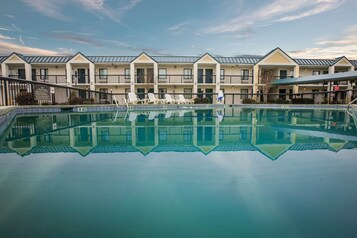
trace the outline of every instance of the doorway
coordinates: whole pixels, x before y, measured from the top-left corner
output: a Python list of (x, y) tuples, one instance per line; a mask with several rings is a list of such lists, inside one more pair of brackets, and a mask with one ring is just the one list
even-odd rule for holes
[(205, 94), (206, 98), (210, 99), (209, 100), (209, 103), (212, 103), (213, 99), (213, 89), (206, 89), (205, 92), (206, 96)]
[(198, 78), (198, 83), (203, 83), (203, 69), (198, 69), (198, 74), (197, 72)]
[(137, 68), (137, 83), (145, 83), (145, 69), (143, 68)]
[(25, 69), (18, 69), (18, 78), (21, 79), (26, 79)]
[(208, 83), (213, 83), (213, 69), (206, 69), (205, 72), (205, 82)]
[(78, 69), (77, 71), (78, 79), (78, 83), (84, 83), (82, 84), (86, 83), (86, 70), (84, 69)]
[(147, 71), (147, 83), (154, 83), (154, 69), (152, 68), (148, 68)]
[(137, 95), (139, 99), (144, 99), (145, 97), (145, 88), (137, 88)]
[(279, 98), (284, 99), (282, 100), (286, 100), (286, 89), (279, 89)]

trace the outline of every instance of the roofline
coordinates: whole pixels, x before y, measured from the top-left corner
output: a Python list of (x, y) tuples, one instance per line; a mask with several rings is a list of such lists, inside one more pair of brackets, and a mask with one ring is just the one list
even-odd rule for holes
[(279, 47), (276, 47), (276, 48), (272, 50), (261, 58), (256, 64), (255, 62), (255, 65), (259, 64), (259, 63), (275, 51), (278, 50), (282, 51), (287, 57), (288, 55), (288, 58), (292, 60), (294, 63), (298, 65), (296, 61), (289, 55), (283, 50)]
[(86, 58), (87, 60), (94, 64), (94, 62), (90, 60), (87, 56), (80, 52), (77, 52), (77, 53), (70, 57), (66, 62), (67, 63), (72, 60), (75, 56), (79, 55), (79, 54)]
[(132, 60), (130, 61), (130, 65), (132, 63), (142, 55), (145, 55), (151, 59), (156, 63), (159, 63), (155, 60), (149, 55), (145, 52), (143, 52), (141, 53)]
[(207, 52), (204, 54), (195, 61), (192, 63), (195, 64), (196, 63), (205, 56), (207, 55), (214, 59), (216, 62), (216, 63), (220, 64), (220, 63), (217, 59)]

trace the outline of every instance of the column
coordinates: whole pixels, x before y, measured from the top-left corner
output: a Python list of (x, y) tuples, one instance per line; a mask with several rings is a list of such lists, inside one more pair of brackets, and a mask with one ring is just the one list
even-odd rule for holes
[(130, 63), (130, 92), (135, 92), (135, 65), (134, 63)]
[(26, 80), (32, 81), (30, 80), (32, 80), (32, 66), (29, 64), (25, 63), (25, 76)]
[[(300, 69), (299, 65), (296, 65), (294, 68), (294, 78), (299, 78), (300, 76)], [(296, 94), (299, 92), (299, 87), (298, 85), (294, 85), (293, 88), (293, 93)]]
[(198, 88), (197, 83), (197, 75), (198, 65), (196, 62), (193, 66), (193, 94), (195, 94), (197, 95), (193, 97), (197, 97)]
[[(259, 78), (259, 65), (254, 65), (253, 68), (253, 93), (255, 93), (255, 94), (259, 92), (259, 86), (258, 88)], [(257, 95), (253, 95), (252, 99), (256, 101), (257, 99)]]
[[(216, 86), (215, 93), (218, 93), (220, 90), (220, 75), (221, 77), (220, 72), (221, 67), (220, 64), (217, 63), (216, 66)], [(214, 99), (213, 102), (215, 101)]]
[(70, 63), (67, 63), (66, 66), (66, 74), (67, 82), (67, 86), (72, 86), (72, 67)]
[(1, 63), (1, 73), (3, 77), (8, 77), (8, 71), (7, 73), (8, 69), (8, 68), (7, 64), (3, 63), (2, 65)]
[(97, 124), (98, 123), (94, 122), (91, 124), (92, 136), (92, 148), (96, 147), (97, 145)]
[(154, 93), (157, 94), (159, 92), (158, 87), (158, 64), (156, 63), (154, 63)]
[(95, 67), (93, 63), (89, 63), (89, 78), (90, 86), (90, 90), (95, 90)]

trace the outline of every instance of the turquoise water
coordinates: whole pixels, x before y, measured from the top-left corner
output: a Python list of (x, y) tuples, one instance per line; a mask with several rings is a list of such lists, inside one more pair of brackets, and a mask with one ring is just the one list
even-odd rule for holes
[(17, 116), (0, 137), (0, 237), (357, 237), (356, 223), (357, 219), (357, 133), (355, 120), (346, 111), (308, 110), (280, 110), (227, 108), (227, 109), (119, 113), (25, 115)]

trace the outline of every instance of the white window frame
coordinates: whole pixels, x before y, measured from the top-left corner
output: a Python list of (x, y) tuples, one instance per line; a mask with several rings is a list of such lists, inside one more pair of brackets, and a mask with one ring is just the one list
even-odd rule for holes
[(184, 79), (192, 79), (192, 69), (190, 68), (185, 68), (184, 67), (183, 72)]
[(108, 69), (106, 68), (99, 68), (99, 80), (107, 80), (108, 78)]
[(167, 68), (159, 68), (158, 71), (158, 79), (167, 79)]

